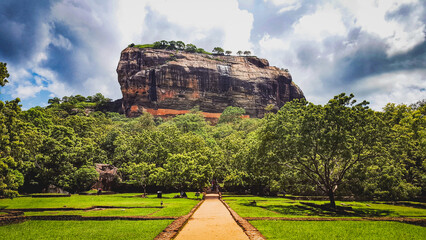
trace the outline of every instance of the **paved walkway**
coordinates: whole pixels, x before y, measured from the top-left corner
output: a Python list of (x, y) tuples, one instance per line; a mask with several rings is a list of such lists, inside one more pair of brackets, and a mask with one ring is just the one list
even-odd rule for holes
[(224, 240), (228, 239), (237, 240), (247, 240), (249, 239), (242, 229), (234, 220), (227, 209), (218, 198), (218, 194), (207, 194), (204, 202), (193, 215), (188, 222), (178, 234), (176, 240), (202, 239), (211, 240)]

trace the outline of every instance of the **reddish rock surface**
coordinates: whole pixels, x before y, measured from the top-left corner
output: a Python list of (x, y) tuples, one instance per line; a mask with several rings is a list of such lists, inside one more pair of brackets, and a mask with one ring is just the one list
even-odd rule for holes
[(223, 110), (228, 106), (243, 107), (250, 117), (263, 117), (266, 105), (272, 104), (279, 108), (290, 100), (304, 98), (303, 91), (293, 82), (290, 74), (276, 67), (269, 66), (268, 60), (255, 57), (223, 56), (146, 48), (144, 49), (129, 47), (122, 51), (120, 60), (117, 68), (118, 78), (123, 96), (122, 102), (124, 113), (129, 117), (139, 116), (143, 112), (149, 112), (154, 115), (163, 117), (185, 113), (193, 107), (198, 106), (206, 118), (218, 118)]

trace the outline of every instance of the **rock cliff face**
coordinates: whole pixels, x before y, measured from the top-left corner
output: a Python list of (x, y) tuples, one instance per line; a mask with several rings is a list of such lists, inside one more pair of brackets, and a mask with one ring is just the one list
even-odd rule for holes
[(122, 102), (125, 114), (129, 117), (137, 116), (145, 112), (158, 116), (165, 116), (185, 113), (197, 105), (207, 118), (218, 118), (223, 110), (228, 106), (243, 107), (250, 117), (263, 117), (266, 105), (272, 104), (279, 108), (285, 103), (294, 99), (304, 98), (303, 91), (293, 82), (290, 74), (275, 67), (271, 67), (266, 59), (260, 59), (256, 57), (224, 56), (190, 53), (156, 49), (128, 47), (122, 51), (120, 60), (117, 68), (118, 78), (123, 96)]

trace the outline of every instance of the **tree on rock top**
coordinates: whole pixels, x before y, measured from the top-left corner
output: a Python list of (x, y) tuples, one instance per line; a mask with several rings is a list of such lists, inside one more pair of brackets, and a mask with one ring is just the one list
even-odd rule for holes
[(216, 54), (221, 55), (225, 52), (224, 51), (223, 49), (219, 47), (216, 47), (211, 51)]

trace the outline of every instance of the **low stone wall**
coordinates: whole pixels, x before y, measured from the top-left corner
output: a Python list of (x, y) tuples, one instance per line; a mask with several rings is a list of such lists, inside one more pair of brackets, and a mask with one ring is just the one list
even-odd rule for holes
[(19, 223), (26, 221), (26, 217), (25, 216), (21, 216), (5, 215), (0, 217), (0, 226)]

